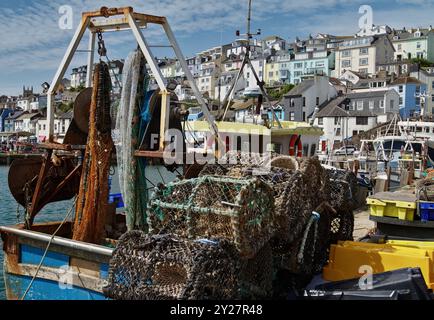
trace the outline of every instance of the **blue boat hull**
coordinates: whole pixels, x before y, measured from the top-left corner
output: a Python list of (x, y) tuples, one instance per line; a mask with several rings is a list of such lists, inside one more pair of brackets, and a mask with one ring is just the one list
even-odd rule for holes
[[(23, 300), (106, 300), (105, 296), (102, 293), (74, 286), (70, 287), (61, 288), (58, 282), (39, 278), (36, 278)], [(17, 298), (23, 297), (26, 290), (29, 286), (32, 278), (28, 276), (12, 275), (5, 272), (4, 277), (8, 297)]]
[(0, 232), (4, 245), (4, 276), (7, 300), (21, 299), (30, 300), (101, 300), (106, 299), (103, 293), (103, 288), (107, 283), (109, 264), (113, 249), (109, 247), (96, 245), (72, 240), (68, 237), (71, 229), (65, 228), (63, 237), (55, 237), (51, 240), (50, 232), (56, 227), (56, 223), (37, 225), (33, 231), (23, 230), (22, 226), (8, 227), (0, 227)]

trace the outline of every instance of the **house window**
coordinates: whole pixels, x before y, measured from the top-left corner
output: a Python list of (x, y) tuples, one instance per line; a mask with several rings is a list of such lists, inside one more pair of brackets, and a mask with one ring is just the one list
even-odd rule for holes
[(306, 97), (301, 98), (303, 99), (302, 106), (305, 107), (306, 105)]
[(432, 102), (434, 102), (434, 93), (432, 96)]
[(368, 65), (368, 58), (363, 58), (359, 59), (359, 65), (364, 66)]
[(273, 77), (274, 73), (273, 72), (269, 72), (269, 77)]
[(399, 86), (399, 93), (403, 93), (403, 86)]
[(323, 118), (321, 117), (319, 118), (318, 119), (318, 125), (323, 125)]
[(303, 122), (306, 121), (306, 114), (307, 113), (303, 112), (303, 116), (302, 120)]
[(402, 106), (403, 104), (403, 99), (401, 96), (399, 99), (399, 105)]
[(399, 52), (400, 51), (402, 50), (402, 44), (398, 44), (397, 48)]
[(347, 68), (351, 67), (351, 60), (342, 60), (342, 68)]
[(368, 125), (368, 117), (357, 117), (356, 120), (356, 125)]
[(339, 117), (335, 117), (334, 120), (334, 124), (337, 125), (339, 124), (340, 120), (340, 118)]
[(316, 97), (316, 105), (319, 106), (319, 97)]
[(342, 52), (342, 57), (350, 57), (351, 55), (351, 51), (349, 50), (345, 50), (343, 51)]
[(360, 68), (359, 71), (359, 73), (366, 74), (368, 73), (368, 69), (366, 68)]
[(417, 49), (420, 49), (422, 45), (421, 46), (421, 42), (417, 42)]
[(359, 135), (358, 134), (358, 131), (356, 130), (354, 130), (352, 135), (355, 136)]
[(363, 109), (363, 101), (357, 101), (357, 109), (358, 111), (362, 111)]
[(341, 128), (337, 128), (336, 131), (336, 136), (340, 136), (341, 134)]
[(418, 106), (419, 106), (421, 101), (420, 97), (416, 97), (415, 99), (417, 107)]
[(296, 69), (300, 69), (303, 68), (303, 63), (295, 63), (295, 67)]
[(394, 108), (394, 100), (390, 100), (390, 109), (393, 110)]
[(369, 101), (369, 109), (372, 110), (374, 109), (374, 101)]
[(360, 55), (367, 55), (368, 53), (368, 48), (361, 48), (359, 54)]
[(380, 108), (384, 108), (384, 100), (380, 100)]
[(293, 112), (289, 112), (289, 119), (290, 121), (294, 121), (295, 119), (295, 113)]

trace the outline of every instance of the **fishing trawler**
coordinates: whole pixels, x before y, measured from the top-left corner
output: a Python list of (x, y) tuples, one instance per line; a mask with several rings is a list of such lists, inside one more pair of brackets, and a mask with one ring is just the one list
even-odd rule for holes
[[(215, 121), (195, 83), (168, 22), (165, 17), (137, 13), (131, 7), (119, 8), (103, 8), (99, 10), (85, 13), (48, 90), (47, 113), (49, 140), (38, 147), (46, 151), (43, 158), (17, 160), (12, 163), (9, 174), (9, 184), (12, 195), (26, 210), (25, 223), (12, 226), (0, 226), (0, 232), (4, 245), (4, 275), (8, 299), (64, 299), (69, 300), (106, 299), (104, 291), (109, 273), (109, 264), (116, 242), (125, 231), (145, 227), (144, 212), (148, 195), (146, 171), (151, 163), (164, 165), (171, 170), (181, 167), (186, 171), (197, 163), (165, 163), (174, 153), (184, 160), (190, 155), (208, 153), (216, 156), (227, 151), (241, 151), (244, 145), (238, 141), (262, 141), (260, 152), (274, 152), (297, 157), (314, 155), (322, 130), (304, 123), (282, 122), (273, 116), (263, 124), (243, 124), (221, 121)], [(206, 120), (188, 123), (188, 130), (183, 130), (186, 112), (179, 108), (170, 84), (163, 76), (151, 50), (151, 46), (142, 31), (149, 23), (161, 26), (201, 107)], [(87, 89), (80, 94), (74, 107), (74, 118), (62, 144), (53, 139), (54, 119), (54, 95), (86, 31), (89, 35), (88, 71), (86, 85)], [(122, 95), (116, 121), (111, 121), (110, 100), (110, 77), (107, 72), (106, 53), (103, 37), (104, 32), (132, 31), (139, 48), (128, 56), (124, 69)], [(35, 216), (47, 203), (74, 199), (63, 221), (48, 223), (34, 223)], [(122, 200), (110, 198), (108, 184), (112, 153), (116, 150)], [(182, 137), (193, 136), (195, 140), (202, 140), (198, 146), (187, 138), (180, 144), (193, 145), (174, 152), (166, 149), (173, 140), (165, 134), (169, 129), (183, 132)], [(96, 50), (101, 61), (93, 68)], [(148, 69), (156, 81), (152, 86)], [(98, 35), (98, 50), (94, 49)]]

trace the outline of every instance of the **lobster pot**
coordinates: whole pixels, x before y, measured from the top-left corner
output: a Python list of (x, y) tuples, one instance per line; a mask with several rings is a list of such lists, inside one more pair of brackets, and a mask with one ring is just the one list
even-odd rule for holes
[(148, 223), (150, 233), (172, 233), (184, 238), (192, 239), (205, 238), (212, 238), (227, 239), (233, 243), (239, 252), (239, 256), (244, 259), (252, 259), (273, 235), (273, 218), (274, 206), (273, 191), (271, 187), (256, 178), (246, 179), (236, 179), (227, 177), (203, 176), (198, 178), (171, 183), (165, 186), (161, 186), (156, 189), (151, 199), (149, 208)]
[(358, 187), (357, 178), (353, 172), (328, 169), (327, 171), (330, 178), (330, 184), (331, 198), (330, 203), (336, 210), (341, 211), (345, 211), (352, 212), (357, 205), (356, 196), (358, 191)]
[(239, 280), (240, 282), (240, 295), (241, 299), (246, 300), (265, 299), (271, 297), (273, 293), (273, 259), (271, 246), (267, 242), (254, 258), (246, 260), (239, 260), (240, 266)]
[(318, 159), (308, 159), (301, 163), (301, 168), (295, 172), (283, 182), (283, 185), (279, 186), (280, 193), (276, 200), (277, 207), (276, 218), (276, 223), (278, 230), (276, 237), (282, 242), (289, 244), (300, 239), (303, 236), (304, 228), (315, 210), (324, 203), (328, 203), (330, 199), (330, 191), (329, 178), (326, 171), (322, 167)]
[(225, 240), (219, 241), (208, 240), (196, 241), (184, 240), (172, 235), (148, 235), (141, 231), (130, 231), (122, 236), (113, 254), (110, 264), (108, 284), (104, 289), (105, 296), (113, 299), (130, 300), (171, 300), (178, 299), (187, 300), (210, 299), (234, 299), (239, 297), (239, 274), (240, 266), (235, 258), (237, 253), (232, 244)]
[(198, 300), (211, 299), (215, 300), (238, 299), (262, 299), (272, 296), (272, 261), (271, 248), (266, 244), (252, 260), (240, 260), (233, 244), (226, 240), (211, 239), (193, 240), (182, 239), (173, 235), (148, 235), (140, 231), (130, 231), (121, 238), (113, 254), (110, 265), (108, 284), (104, 289), (106, 296), (115, 299), (142, 300), (158, 300), (165, 299)]

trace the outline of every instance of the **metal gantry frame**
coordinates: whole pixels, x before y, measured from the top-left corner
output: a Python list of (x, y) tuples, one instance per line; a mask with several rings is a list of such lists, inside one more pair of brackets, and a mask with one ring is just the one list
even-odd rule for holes
[(165, 132), (169, 125), (169, 117), (170, 93), (167, 89), (167, 81), (164, 77), (152, 53), (151, 48), (142, 32), (141, 28), (145, 28), (149, 24), (154, 24), (161, 25), (165, 33), (170, 44), (168, 47), (172, 48), (197, 99), (208, 123), (213, 136), (218, 140), (218, 130), (214, 118), (210, 112), (205, 101), (196, 84), (193, 76), (188, 68), (186, 61), (176, 40), (172, 30), (166, 18), (158, 16), (136, 13), (132, 7), (114, 8), (110, 8), (102, 7), (100, 10), (92, 12), (83, 12), (81, 21), (69, 45), (47, 93), (47, 109), (48, 131), (49, 137), (47, 146), (53, 149), (57, 148), (65, 149), (59, 145), (53, 144), (54, 140), (54, 110), (53, 97), (59, 86), (86, 31), (89, 30), (89, 41), (88, 50), (86, 87), (92, 86), (92, 80), (95, 46), (95, 34), (98, 32), (112, 32), (124, 30), (131, 30), (148, 64), (160, 90), (162, 97), (161, 110), (159, 150), (153, 154), (147, 152), (147, 156), (154, 156), (161, 155), (165, 146)]

